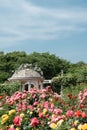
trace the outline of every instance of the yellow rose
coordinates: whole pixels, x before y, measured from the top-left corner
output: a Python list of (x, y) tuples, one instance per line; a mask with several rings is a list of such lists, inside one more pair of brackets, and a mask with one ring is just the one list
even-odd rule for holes
[(47, 110), (48, 109), (44, 108), (42, 113), (44, 114), (42, 115), (45, 115), (47, 111)]
[(78, 127), (78, 130), (82, 130), (82, 125), (81, 123)]
[(20, 130), (18, 127), (14, 130)]
[(4, 124), (9, 118), (10, 117), (6, 114), (2, 115), (1, 119), (2, 117), (1, 124)]
[(78, 120), (77, 119), (74, 123), (74, 125), (77, 125), (78, 124)]
[(17, 110), (13, 109), (9, 111), (9, 115), (11, 115), (17, 112), (15, 111)]
[(3, 116), (2, 114), (2, 119), (8, 116), (9, 115), (5, 114)]
[(53, 123), (51, 123), (50, 126), (50, 128), (54, 129), (57, 128), (57, 124)]
[(23, 118), (24, 117), (24, 113), (21, 113), (20, 116), (21, 117)]
[(62, 119), (58, 121), (57, 124), (59, 126), (65, 121)]
[(71, 128), (70, 130), (77, 130), (75, 128)]
[(59, 115), (54, 114), (52, 114), (52, 118), (55, 118)]
[(86, 123), (82, 125), (82, 130), (87, 130), (87, 123)]

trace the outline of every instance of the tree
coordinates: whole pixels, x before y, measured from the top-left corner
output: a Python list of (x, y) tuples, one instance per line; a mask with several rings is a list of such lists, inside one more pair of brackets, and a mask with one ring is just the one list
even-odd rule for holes
[(87, 66), (84, 62), (80, 62), (75, 64), (73, 64), (68, 61), (64, 59), (59, 58), (59, 57), (54, 54), (50, 54), (49, 52), (42, 53), (34, 52), (30, 54), (26, 54), (24, 51), (20, 52), (15, 51), (13, 52), (12, 52), (4, 54), (4, 52), (0, 52), (0, 75), (1, 79), (0, 77), (0, 82), (5, 82), (14, 72), (21, 64), (26, 63), (32, 64), (33, 66), (38, 65), (41, 69), (43, 71), (43, 75), (45, 79), (50, 79), (54, 77), (59, 75), (63, 69), (64, 74), (70, 73), (74, 74), (72, 73), (79, 73), (81, 75), (86, 75), (85, 72), (86, 74), (85, 69), (83, 74), (83, 69), (84, 68)]
[(48, 53), (50, 52), (43, 53), (39, 53), (35, 52), (31, 54), (28, 56), (29, 63), (32, 63), (33, 65), (38, 64), (42, 70), (45, 78), (48, 79), (50, 79), (55, 76), (61, 72), (61, 69), (63, 69), (65, 73), (66, 73), (70, 65), (70, 62), (67, 61), (63, 59), (61, 59), (55, 55), (53, 54)]

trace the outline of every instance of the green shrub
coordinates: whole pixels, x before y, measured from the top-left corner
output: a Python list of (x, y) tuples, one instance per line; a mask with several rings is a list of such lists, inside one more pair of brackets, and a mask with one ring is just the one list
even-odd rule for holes
[(21, 85), (19, 82), (5, 82), (4, 84), (0, 84), (0, 94), (12, 95), (14, 92), (19, 90)]
[(79, 85), (67, 87), (63, 89), (63, 97), (67, 102), (69, 100), (67, 96), (69, 94), (71, 94), (73, 96), (78, 95), (81, 90), (87, 89), (87, 84), (81, 84)]

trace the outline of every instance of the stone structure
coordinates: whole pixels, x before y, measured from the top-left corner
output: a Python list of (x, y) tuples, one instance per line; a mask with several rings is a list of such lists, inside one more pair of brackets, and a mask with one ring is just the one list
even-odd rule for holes
[(34, 87), (34, 88), (38, 89), (42, 89), (43, 88), (43, 84), (44, 78), (43, 77), (43, 73), (40, 68), (36, 65), (35, 67), (32, 67), (32, 64), (22, 64), (15, 72), (12, 76), (12, 77), (7, 80), (12, 81), (17, 81), (21, 82), (21, 90), (27, 90), (28, 92), (29, 89)]

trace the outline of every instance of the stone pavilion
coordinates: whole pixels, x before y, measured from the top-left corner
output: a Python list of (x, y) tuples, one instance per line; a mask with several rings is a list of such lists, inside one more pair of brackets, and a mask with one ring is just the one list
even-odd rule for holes
[(43, 77), (43, 73), (40, 68), (40, 67), (37, 66), (37, 64), (34, 68), (32, 65), (33, 64), (22, 64), (14, 73), (11, 78), (7, 79), (11, 82), (14, 81), (19, 81), (21, 84), (21, 89), (22, 91), (25, 90), (27, 91), (31, 89), (30, 88), (42, 89), (43, 88), (43, 84), (44, 78)]

